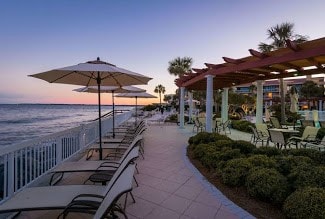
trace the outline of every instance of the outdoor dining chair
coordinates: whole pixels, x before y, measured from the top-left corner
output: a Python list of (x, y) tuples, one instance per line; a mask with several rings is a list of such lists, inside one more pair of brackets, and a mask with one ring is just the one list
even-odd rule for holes
[(274, 117), (270, 117), (270, 121), (272, 125), (273, 128), (280, 128), (278, 129), (284, 128), (288, 128), (285, 126), (281, 125), (278, 119), (279, 118)]
[(221, 123), (217, 124), (216, 130), (219, 134), (221, 131), (224, 131), (226, 135), (227, 133), (231, 134), (230, 126), (231, 122), (231, 120), (228, 120), (224, 122), (219, 122)]
[(310, 126), (306, 126), (301, 136), (293, 136), (289, 138), (290, 145), (291, 144), (297, 145), (296, 146), (297, 149), (298, 147), (298, 145), (302, 142), (316, 142), (317, 140), (316, 135), (317, 137), (317, 133), (319, 129), (320, 128)]
[(282, 132), (280, 131), (269, 129), (270, 141), (279, 149), (283, 148), (282, 147), (286, 148), (289, 144), (288, 141), (286, 141), (284, 136)]
[(196, 117), (194, 118), (193, 133), (196, 128), (196, 132), (198, 133), (200, 129), (201, 133), (204, 129), (204, 128), (203, 124), (199, 121), (198, 117)]
[(253, 144), (256, 146), (258, 142), (261, 142), (262, 144), (263, 147), (264, 145), (264, 141), (266, 142), (266, 146), (270, 145), (269, 144), (269, 135), (264, 133), (256, 128), (252, 126), (249, 126), (251, 129), (253, 133), (253, 138), (251, 138)]
[(302, 141), (301, 143), (302, 147), (311, 149), (315, 149), (321, 151), (325, 151), (325, 135), (320, 142), (306, 142)]
[(312, 126), (312, 127), (316, 125), (315, 124), (313, 120), (300, 120), (301, 124), (303, 127)]

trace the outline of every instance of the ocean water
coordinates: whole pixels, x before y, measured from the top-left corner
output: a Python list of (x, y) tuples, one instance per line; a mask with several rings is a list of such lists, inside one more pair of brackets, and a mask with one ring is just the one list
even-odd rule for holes
[[(90, 122), (98, 117), (98, 105), (91, 105), (53, 104), (0, 104), (0, 147), (19, 143), (28, 140), (79, 126), (81, 124)], [(101, 107), (102, 109), (102, 115), (111, 111), (112, 107), (106, 105)], [(115, 109), (124, 110), (129, 110), (133, 108), (133, 106), (115, 106)]]

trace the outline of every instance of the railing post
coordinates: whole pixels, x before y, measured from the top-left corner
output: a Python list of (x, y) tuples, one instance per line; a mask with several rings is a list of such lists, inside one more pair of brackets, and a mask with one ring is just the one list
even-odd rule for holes
[(81, 125), (81, 128), (79, 134), (79, 149), (84, 148), (86, 144), (85, 141), (85, 130), (84, 125)]
[(61, 163), (62, 159), (62, 138), (58, 138), (57, 142), (56, 143), (56, 164), (57, 164)]
[[(8, 167), (7, 165), (8, 173), (7, 171), (8, 176), (8, 180), (7, 189), (8, 187), (7, 193), (7, 197), (11, 197), (14, 193), (15, 189), (15, 170), (16, 172), (14, 158), (14, 153), (9, 153), (8, 156)], [(5, 187), (4, 189), (6, 189)]]

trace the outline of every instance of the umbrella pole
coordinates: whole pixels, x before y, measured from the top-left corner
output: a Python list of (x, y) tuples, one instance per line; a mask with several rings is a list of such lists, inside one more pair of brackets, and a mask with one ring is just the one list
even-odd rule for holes
[(115, 138), (115, 110), (114, 95), (114, 89), (112, 92), (112, 100), (113, 114), (112, 113), (113, 119), (113, 138)]
[(99, 110), (98, 115), (99, 113), (99, 160), (102, 160), (102, 138), (101, 127), (102, 129), (101, 124), (101, 102), (100, 87), (101, 81), (100, 74), (98, 71), (97, 77), (98, 93), (98, 103), (99, 107), (98, 105)]

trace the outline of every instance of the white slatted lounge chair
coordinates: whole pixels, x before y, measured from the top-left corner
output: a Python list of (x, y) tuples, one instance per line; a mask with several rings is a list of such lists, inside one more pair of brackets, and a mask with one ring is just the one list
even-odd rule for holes
[[(87, 172), (102, 171), (106, 170), (115, 171), (123, 162), (127, 162), (139, 156), (139, 145), (142, 144), (143, 137), (139, 134), (134, 140), (127, 150), (124, 152), (122, 157), (117, 161), (110, 160), (92, 161), (83, 161), (67, 162), (63, 162), (48, 173), (51, 174), (51, 178), (49, 184), (53, 185), (59, 182), (63, 177), (65, 173), (80, 172)], [(115, 153), (112, 155), (115, 156)]]
[[(0, 213), (17, 212), (39, 210), (43, 210), (66, 209), (72, 201), (79, 197), (79, 200), (83, 200), (84, 202), (93, 201), (98, 203), (98, 213), (95, 209), (95, 205), (92, 212), (96, 211), (96, 216), (93, 218), (103, 218), (115, 203), (110, 200), (115, 200), (117, 194), (118, 196), (123, 192), (129, 192), (132, 188), (132, 181), (135, 168), (135, 164), (127, 163), (123, 166), (121, 165), (116, 172), (107, 186), (87, 185), (70, 185), (54, 186), (34, 187), (26, 188), (16, 194), (4, 203), (0, 205)], [(80, 211), (85, 210), (85, 206), (80, 206)], [(71, 209), (77, 210), (78, 206), (75, 206)], [(90, 212), (84, 212), (87, 213), (92, 213)]]

